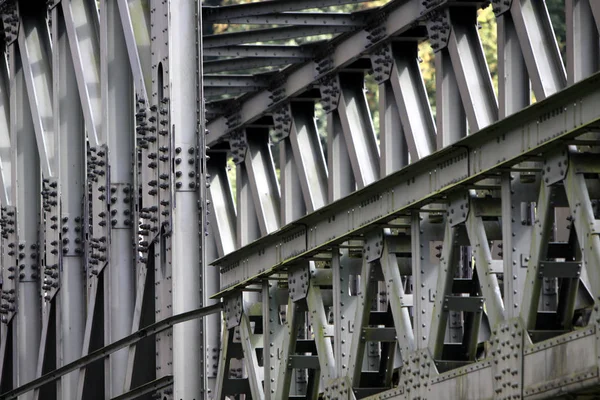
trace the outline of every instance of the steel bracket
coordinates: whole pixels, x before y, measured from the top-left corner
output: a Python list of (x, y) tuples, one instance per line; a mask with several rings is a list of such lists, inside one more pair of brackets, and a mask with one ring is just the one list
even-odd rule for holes
[(365, 235), (364, 253), (367, 262), (374, 262), (378, 260), (382, 257), (383, 253), (383, 245), (384, 237), (383, 232), (380, 228), (379, 230), (372, 231)]
[(521, 398), (523, 387), (523, 355), (524, 331), (519, 318), (517, 318), (501, 323), (492, 333), (492, 354), (494, 361), (492, 364), (494, 380), (493, 379), (494, 395), (494, 399), (506, 399)]
[(386, 17), (387, 17), (385, 13), (377, 15), (377, 17), (365, 28), (368, 33), (367, 40), (368, 38), (369, 42), (366, 47), (366, 49), (378, 43), (387, 37), (387, 32), (385, 22)]
[(198, 190), (198, 150), (195, 143), (179, 143), (175, 145), (174, 152), (175, 180), (175, 191), (180, 192), (194, 192)]
[(442, 50), (448, 46), (448, 44), (451, 32), (450, 13), (448, 7), (443, 10), (432, 11), (428, 16), (426, 25), (429, 36), (431, 48), (436, 52)]
[(285, 82), (283, 82), (279, 85), (274, 85), (269, 91), (270, 93), (269, 98), (271, 101), (269, 105), (270, 106), (271, 106), (281, 101), (286, 98)]
[(373, 52), (370, 56), (373, 67), (373, 76), (375, 81), (379, 84), (389, 80), (390, 78), (393, 64), (393, 60), (391, 46), (390, 44), (385, 44)]
[(329, 382), (325, 385), (323, 398), (326, 400), (352, 400), (353, 398), (351, 385), (348, 377), (344, 376), (344, 377), (337, 378)]
[(545, 185), (550, 186), (562, 182), (566, 177), (569, 165), (569, 156), (567, 150), (565, 149), (555, 153), (544, 160), (542, 172), (542, 178)]
[[(20, 241), (18, 245), (18, 259), (19, 281), (22, 282), (29, 282), (39, 280), (39, 244), (35, 242)], [(58, 287), (58, 281), (56, 281), (56, 287)]]
[(292, 125), (292, 115), (291, 111), (290, 104), (284, 104), (275, 111), (273, 115), (274, 123), (275, 134), (274, 135), (277, 140), (282, 140), (288, 137), (290, 133)]
[(301, 265), (290, 267), (288, 274), (288, 282), (289, 298), (295, 302), (306, 298), (308, 294), (308, 291), (310, 283), (310, 276), (311, 276), (308, 263), (305, 265)]
[(493, 11), (496, 17), (498, 17), (505, 13), (510, 11), (512, 4), (512, 0), (492, 0), (491, 3), (492, 3)]
[(0, 11), (2, 14), (2, 20), (4, 29), (5, 37), (5, 43), (7, 47), (16, 41), (18, 37), (20, 26), (20, 20), (19, 13), (16, 1), (6, 1), (0, 6)]
[(131, 185), (122, 183), (112, 183), (110, 186), (110, 204), (111, 226), (115, 229), (130, 229), (132, 226), (132, 189)]
[(78, 214), (67, 214), (65, 213), (61, 215), (62, 226), (61, 230), (62, 244), (62, 253), (63, 257), (74, 256), (81, 256), (83, 253), (83, 246), (82, 233), (83, 229), (82, 224), (83, 218)]
[(231, 329), (237, 327), (241, 324), (241, 320), (243, 311), (243, 296), (242, 292), (240, 292), (227, 297), (224, 300), (225, 305), (225, 309), (226, 323), (227, 329)]
[(88, 262), (90, 275), (88, 276), (91, 278), (99, 274), (107, 263), (108, 258), (109, 222), (108, 197), (109, 187), (108, 182), (107, 149), (106, 145), (102, 145), (97, 148), (90, 148), (88, 163), (88, 178), (91, 182), (92, 204), (91, 203), (92, 217), (92, 226), (90, 242), (90, 249)]
[(425, 15), (433, 9), (445, 3), (448, 0), (423, 0), (419, 3), (421, 3), (421, 15)]
[(246, 155), (248, 149), (248, 145), (246, 136), (245, 131), (241, 130), (235, 132), (231, 134), (229, 141), (233, 158), (233, 162), (237, 164), (244, 163)]
[(11, 205), (6, 207), (2, 207), (1, 212), (0, 225), (2, 228), (2, 286), (0, 302), (0, 314), (2, 314), (1, 321), (7, 324), (10, 322), (16, 311), (17, 295), (16, 291), (17, 287), (16, 281), (17, 259), (17, 246), (16, 219), (16, 208)]
[[(157, 150), (158, 172), (157, 188), (159, 204), (158, 209), (159, 213), (154, 213), (153, 218), (155, 223), (158, 220), (160, 228), (154, 227), (158, 232), (159, 228), (163, 233), (170, 234), (172, 227), (172, 219), (171, 210), (173, 194), (173, 188), (172, 183), (174, 179), (172, 172), (172, 158), (173, 154), (172, 135), (169, 135), (169, 99), (165, 97), (160, 102), (154, 109), (157, 114), (158, 121), (157, 124), (158, 134), (157, 138), (158, 144)], [(182, 187), (188, 187), (189, 181), (192, 177), (182, 175), (178, 181)], [(185, 173), (185, 166), (176, 163), (176, 175)]]
[(430, 355), (428, 350), (421, 350), (409, 354), (404, 361), (401, 369), (401, 373), (399, 385), (396, 389), (400, 394), (404, 394), (405, 399), (415, 400), (425, 398), (428, 388), (427, 386), (430, 379), (432, 368), (434, 366), (433, 359)]
[[(59, 276), (60, 272), (59, 264), (61, 247), (66, 248), (60, 244), (61, 236), (60, 230), (62, 226), (59, 220), (58, 189), (58, 181), (53, 178), (44, 178), (42, 186), (42, 191), (44, 219), (44, 230), (45, 256), (42, 265), (42, 283), (41, 288), (43, 298), (47, 301), (51, 301), (55, 296), (59, 286), (60, 282)], [(65, 232), (62, 233), (63, 240), (70, 240), (65, 238)]]
[(328, 48), (328, 49), (327, 53), (322, 55), (322, 59), (321, 57), (317, 62), (316, 60), (316, 70), (318, 75), (322, 75), (325, 74), (333, 69), (334, 65), (334, 61), (332, 55), (333, 49)]
[(339, 104), (341, 92), (341, 87), (339, 77), (340, 76), (337, 75), (321, 80), (320, 88), (321, 98), (324, 110), (328, 113), (336, 110)]
[(462, 193), (456, 193), (450, 196), (450, 202), (447, 213), (448, 213), (448, 221), (453, 227), (466, 222), (469, 215), (470, 209), (470, 199), (469, 195), (467, 191), (463, 191)]

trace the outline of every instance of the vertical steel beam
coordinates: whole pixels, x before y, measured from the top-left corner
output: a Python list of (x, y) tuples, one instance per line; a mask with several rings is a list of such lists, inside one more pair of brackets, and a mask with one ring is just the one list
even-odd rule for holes
[(413, 297), (413, 323), (416, 349), (422, 350), (427, 348), (432, 320), (438, 271), (438, 261), (435, 257), (434, 244), (443, 240), (444, 230), (445, 225), (443, 215), (435, 215), (440, 220), (434, 222), (433, 214), (421, 214), (415, 211), (411, 218), (411, 242), (413, 286), (414, 290)]
[[(591, 75), (598, 70), (600, 57), (599, 50), (598, 32), (595, 25), (594, 19), (590, 5), (590, 0), (566, 0), (567, 66), (567, 83), (570, 85), (579, 81)], [(596, 1), (591, 0), (592, 3)]]
[(504, 118), (526, 107), (530, 102), (530, 85), (526, 67), (514, 22), (510, 13), (504, 13), (497, 18), (498, 56), (498, 83), (499, 105), (499, 117)]
[(566, 77), (564, 68), (545, 2), (533, 0), (516, 0), (512, 2), (511, 13), (517, 32), (534, 93), (538, 101), (543, 99), (565, 87), (566, 83)]
[[(15, 385), (19, 386), (36, 378), (36, 369), (41, 333), (41, 314), (39, 288), (39, 265), (37, 256), (38, 232), (40, 221), (40, 196), (41, 182), (39, 158), (34, 123), (31, 112), (26, 85), (26, 72), (22, 65), (22, 58), (15, 43), (10, 46), (11, 72), (11, 137), (13, 174), (12, 179), (12, 202), (17, 208), (17, 223), (19, 266), (17, 297), (18, 311), (16, 315), (14, 337)], [(33, 399), (33, 391), (19, 397), (20, 400)]]
[[(110, 191), (111, 223), (109, 253), (109, 264), (105, 271), (105, 315), (106, 345), (130, 334), (135, 298), (135, 289), (132, 224), (126, 212), (133, 183), (134, 104), (131, 71), (127, 62), (127, 51), (116, 0), (102, 0), (101, 4), (102, 14), (100, 31), (102, 91), (102, 137), (107, 138)], [(124, 390), (128, 353), (127, 348), (111, 354), (106, 365), (107, 369), (106, 393), (112, 396), (121, 395)]]
[[(59, 366), (67, 364), (81, 357), (82, 353), (85, 324), (85, 276), (82, 253), (76, 251), (82, 245), (76, 241), (81, 240), (81, 235), (75, 231), (78, 221), (83, 221), (83, 204), (85, 191), (85, 127), (68, 37), (62, 11), (57, 6), (53, 11), (53, 80), (54, 130), (57, 134), (58, 142), (58, 187), (60, 195), (61, 220), (66, 220), (64, 226), (74, 231), (69, 236), (76, 238), (72, 244), (63, 240), (61, 288), (58, 294), (59, 320), (57, 320), (61, 340), (59, 345), (60, 357)], [(73, 372), (62, 377), (60, 387), (60, 396), (64, 400), (77, 398), (78, 372)]]
[(454, 143), (466, 136), (467, 132), (466, 114), (463, 106), (461, 102), (457, 101), (461, 96), (458, 86), (457, 78), (453, 68), (451, 58), (447, 49), (442, 49), (435, 54), (436, 90), (436, 115), (437, 137), (437, 148), (438, 150)]
[[(199, 129), (198, 112), (203, 99), (197, 85), (201, 83), (199, 74), (198, 29), (199, 2), (186, 0), (172, 0), (169, 7), (169, 47), (171, 104), (171, 120), (173, 140), (176, 148), (181, 148), (190, 160), (198, 156), (198, 139)], [(198, 235), (198, 227), (204, 225), (204, 218), (200, 218), (199, 207), (204, 212), (204, 206), (199, 206), (200, 194), (198, 188), (189, 184), (176, 187), (174, 196), (173, 215), (172, 259), (173, 263), (173, 315), (198, 308), (202, 303), (199, 268), (204, 268), (201, 258), (200, 250), (204, 235)], [(173, 363), (174, 385), (173, 395), (175, 399), (200, 399), (202, 395), (201, 386), (201, 354), (202, 350), (201, 321), (193, 320), (174, 326), (173, 331)]]

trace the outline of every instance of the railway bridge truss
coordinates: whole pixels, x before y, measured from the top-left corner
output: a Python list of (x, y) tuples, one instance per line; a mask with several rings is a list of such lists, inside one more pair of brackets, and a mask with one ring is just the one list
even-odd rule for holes
[[(565, 33), (560, 48), (544, 0), (399, 0), (368, 2), (353, 0), (275, 0), (216, 6), (189, 0), (0, 0), (2, 56), (0, 64), (0, 202), (1, 206), (0, 399), (152, 399), (171, 400), (230, 399), (591, 399), (600, 397), (600, 51), (600, 1), (564, 0)], [(497, 55), (489, 64), (479, 34), (478, 11), (493, 6)], [(423, 81), (419, 48), (433, 49), (434, 74)], [(359, 12), (339, 12), (341, 4), (363, 4)], [(377, 91), (366, 97), (365, 80)]]

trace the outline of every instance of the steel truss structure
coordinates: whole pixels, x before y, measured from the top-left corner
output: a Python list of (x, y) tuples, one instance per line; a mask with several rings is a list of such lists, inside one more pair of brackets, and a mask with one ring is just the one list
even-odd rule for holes
[[(390, 0), (378, 8), (359, 0), (274, 0), (215, 7), (188, 0), (0, 0), (4, 57), (0, 65), (0, 200), (1, 206), (0, 399), (157, 399), (166, 400), (235, 399), (487, 399), (596, 398), (600, 393), (600, 73), (600, 1), (566, 0), (566, 64), (562, 58), (544, 0), (491, 0), (497, 26), (498, 82), (495, 89), (478, 32), (477, 10), (491, 5), (489, 0)], [(425, 42), (435, 51), (435, 109), (425, 87), (419, 64), (418, 44)], [(378, 138), (365, 93), (365, 75), (378, 82)], [(363, 2), (364, 11), (343, 14), (330, 7)], [(218, 33), (219, 23), (260, 28)], [(320, 133), (314, 118), (323, 109), (326, 131)], [(235, 168), (235, 194), (227, 170)]]

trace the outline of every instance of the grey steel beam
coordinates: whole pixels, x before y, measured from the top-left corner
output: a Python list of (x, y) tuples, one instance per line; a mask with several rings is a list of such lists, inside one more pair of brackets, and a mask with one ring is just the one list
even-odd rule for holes
[(76, 73), (76, 77), (79, 89), (79, 94), (86, 122), (86, 128), (92, 143), (97, 146), (101, 141), (102, 106), (100, 76), (100, 57), (99, 20), (96, 2), (87, 0), (72, 0), (61, 2), (64, 18), (71, 47), (71, 54)]
[(497, 18), (498, 56), (498, 86), (499, 108), (499, 117), (504, 118), (526, 107), (530, 102), (530, 85), (524, 58), (521, 49), (517, 33), (511, 13), (504, 13)]
[[(371, 34), (366, 30), (360, 30), (339, 42), (328, 55), (332, 61), (331, 70), (321, 73), (315, 73), (318, 62), (310, 61), (300, 66), (288, 75), (286, 81), (281, 86), (285, 94), (279, 101), (273, 102), (271, 97), (271, 92), (267, 90), (259, 92), (246, 100), (239, 106), (239, 122), (232, 126), (227, 126), (227, 117), (221, 117), (211, 122), (207, 127), (210, 133), (207, 137), (207, 144), (210, 146), (219, 141), (236, 128), (254, 120), (267, 113), (282, 102), (312, 86), (314, 82), (323, 76), (332, 73), (356, 60), (367, 53), (373, 44)], [(385, 29), (385, 33), (378, 42), (383, 41), (401, 32), (408, 30), (421, 15), (421, 6), (419, 2), (411, 1), (394, 1), (387, 6), (381, 11), (386, 11), (379, 25)], [(266, 7), (269, 2), (260, 2), (260, 6)]]
[(308, 46), (283, 45), (245, 45), (229, 46), (203, 49), (203, 57), (265, 57), (278, 58), (276, 57), (303, 59), (310, 59), (313, 55), (313, 53)]
[(28, 9), (28, 13), (21, 16), (22, 25), (19, 34), (18, 40), (24, 73), (35, 130), (41, 167), (44, 177), (53, 177), (56, 173), (56, 153), (53, 121), (52, 98), (52, 77), (51, 48), (49, 48), (49, 34), (45, 19), (44, 14)]
[[(202, 60), (198, 43), (198, 3), (185, 0), (172, 0), (169, 5), (169, 66), (171, 105), (170, 114), (171, 134), (175, 149), (180, 148), (188, 165), (175, 168), (189, 176), (193, 173), (194, 178), (200, 173), (204, 174), (205, 164), (200, 168), (200, 162), (204, 163), (204, 142), (197, 139), (200, 131), (204, 126), (198, 119), (202, 110), (203, 94), (198, 85), (202, 85), (201, 71), (198, 62)], [(205, 248), (204, 231), (205, 218), (199, 214), (205, 213), (204, 203), (199, 206), (201, 193), (195, 179), (185, 183), (177, 182), (173, 197), (172, 276), (173, 313), (177, 314), (196, 309), (202, 304), (201, 285), (202, 269), (206, 267), (201, 251)], [(200, 333), (202, 325), (198, 319), (173, 327), (173, 374), (175, 378), (173, 396), (180, 399), (199, 399), (203, 396), (200, 377), (202, 373), (201, 367), (203, 338)], [(202, 177), (198, 183), (205, 185)]]
[[(58, 330), (62, 339), (59, 346), (60, 355), (58, 367), (68, 364), (78, 359), (82, 354), (85, 323), (85, 275), (81, 241), (83, 236), (77, 233), (83, 220), (83, 202), (85, 191), (85, 126), (71, 50), (67, 30), (60, 7), (54, 7), (53, 12), (53, 76), (54, 88), (53, 97), (55, 131), (58, 139), (58, 168), (57, 173), (60, 202), (61, 221), (66, 221), (63, 225), (68, 230), (65, 234), (62, 249), (61, 284), (57, 304), (60, 309), (57, 320)], [(60, 385), (60, 395), (63, 400), (75, 399), (79, 377), (75, 371), (62, 377)]]
[(35, 389), (55, 380), (66, 374), (86, 366), (96, 361), (104, 359), (113, 353), (136, 343), (146, 337), (154, 335), (172, 328), (176, 325), (207, 316), (212, 314), (221, 312), (223, 304), (219, 303), (213, 305), (193, 310), (180, 314), (174, 315), (143, 328), (136, 332), (114, 342), (80, 358), (45, 375), (8, 392), (2, 393), (3, 399), (10, 400), (16, 398)]
[(331, 203), (352, 193), (356, 188), (356, 183), (352, 172), (352, 168), (340, 117), (337, 112), (328, 113), (327, 128), (327, 145), (328, 187), (328, 202)]
[[(600, 117), (600, 112), (593, 106), (600, 96), (596, 91), (598, 84), (594, 76), (561, 92), (546, 101), (540, 102), (473, 135), (466, 138), (452, 147), (411, 165), (398, 172), (378, 181), (369, 187), (300, 220), (293, 226), (289, 226), (270, 236), (262, 239), (215, 262), (222, 267), (222, 290), (228, 290), (242, 286), (303, 255), (310, 254), (326, 246), (342, 241), (377, 221), (391, 220), (401, 210), (416, 207), (432, 200), (437, 195), (459, 184), (481, 179), (483, 174), (500, 167), (513, 165), (529, 155), (540, 152), (562, 137), (571, 137), (585, 130)], [(243, 258), (245, 269), (226, 267), (234, 265)], [(369, 205), (360, 205), (365, 199), (374, 199)], [(296, 238), (288, 243), (283, 239), (290, 236)], [(278, 246), (279, 241), (287, 244), (283, 248)], [(561, 110), (553, 115), (547, 110)]]
[[(262, 129), (247, 128), (245, 134), (248, 148), (245, 160), (253, 202), (261, 234), (266, 235), (277, 230), (281, 226), (280, 215), (280, 190), (273, 161), (269, 143), (269, 134), (268, 130)], [(237, 212), (242, 212), (239, 208)]]
[(470, 133), (480, 130), (496, 121), (498, 117), (498, 107), (492, 83), (490, 74), (476, 26), (475, 10), (470, 10), (465, 15), (465, 11), (450, 10), (450, 18), (452, 27), (448, 42), (448, 49), (454, 70), (459, 90), (469, 125)]
[(118, 5), (121, 17), (121, 22), (128, 52), (131, 69), (134, 77), (134, 84), (139, 98), (149, 100), (152, 86), (151, 55), (150, 15), (150, 5), (149, 0), (118, 0)]
[[(108, 267), (104, 270), (104, 289), (106, 326), (104, 340), (106, 345), (131, 334), (135, 299), (134, 254), (132, 246), (133, 233), (131, 217), (130, 196), (133, 190), (134, 140), (134, 104), (132, 75), (127, 56), (127, 49), (116, 0), (103, 0), (100, 4), (102, 15), (100, 30), (100, 44), (102, 55), (100, 62), (102, 110), (103, 120), (101, 137), (106, 138), (108, 146), (109, 184), (107, 196), (110, 198), (111, 218)], [(110, 396), (117, 396), (123, 393), (127, 366), (128, 350), (122, 350), (110, 356), (106, 368), (106, 393)]]
[(599, 43), (598, 36), (590, 4), (595, 2), (591, 0), (567, 0), (566, 5), (566, 10), (567, 56), (567, 80), (568, 84), (572, 84), (591, 75), (598, 70), (600, 56), (599, 53)]
[(204, 61), (204, 73), (207, 74), (230, 71), (235, 71), (248, 70), (269, 67), (279, 67), (294, 63), (298, 61), (298, 59), (293, 57), (285, 58), (287, 57), (242, 57), (238, 58), (221, 59), (212, 61)]
[(552, 226), (554, 221), (553, 216), (552, 198), (555, 188), (541, 183), (539, 194), (536, 204), (536, 214), (532, 229), (530, 253), (527, 264), (527, 274), (524, 289), (521, 295), (521, 318), (526, 329), (530, 330), (535, 329), (541, 290), (542, 290), (542, 280), (539, 275), (540, 262), (545, 260)]
[(436, 92), (436, 115), (437, 137), (437, 148), (438, 150), (451, 145), (460, 140), (467, 135), (467, 127), (465, 110), (461, 102), (456, 100), (461, 96), (457, 80), (456, 74), (453, 68), (451, 57), (447, 48), (439, 51), (435, 54)]
[(566, 75), (545, 2), (530, 0), (517, 0), (512, 2), (511, 12), (523, 53), (534, 93), (538, 101), (543, 99), (565, 87), (566, 83)]
[(364, 25), (365, 21), (364, 15), (348, 13), (324, 12), (284, 12), (268, 14), (252, 15), (224, 20), (222, 23), (226, 22), (230, 24), (252, 24), (275, 25), (290, 25), (299, 26), (303, 25), (314, 26), (360, 26)]
[(255, 17), (254, 16), (316, 8), (347, 4), (363, 3), (366, 0), (304, 0), (300, 1), (290, 0), (279, 0), (277, 1), (266, 1), (254, 3), (215, 7), (202, 7), (202, 17), (206, 23), (217, 22), (223, 22), (233, 18)]
[(11, 204), (12, 183), (11, 158), (10, 135), (10, 78), (7, 58), (6, 53), (2, 53), (0, 60), (0, 204), (7, 206)]
[(290, 137), (291, 148), (302, 191), (307, 212), (312, 212), (326, 205), (328, 200), (327, 196), (328, 188), (327, 184), (328, 174), (319, 136), (316, 125), (314, 113), (314, 103), (310, 102), (292, 102), (290, 106), (291, 118)]
[(246, 165), (242, 162), (236, 166), (236, 184), (237, 222), (236, 227), (237, 239), (236, 237), (237, 248), (244, 246), (254, 241), (260, 237), (260, 229), (253, 198)]
[(379, 132), (381, 154), (380, 159), (380, 176), (384, 177), (401, 169), (409, 164), (409, 153), (400, 117), (400, 113), (393, 90), (391, 83), (387, 81), (379, 85), (379, 113), (380, 125)]
[(251, 43), (265, 42), (315, 36), (327, 34), (333, 34), (351, 31), (356, 29), (355, 27), (341, 26), (317, 26), (281, 27), (266, 29), (259, 29), (246, 31), (208, 35), (204, 36), (204, 48), (214, 48)]
[(263, 88), (267, 86), (267, 82), (253, 75), (231, 75), (224, 74), (220, 75), (204, 75), (203, 78), (204, 84), (206, 88), (223, 87), (242, 87)]
[(339, 115), (343, 132), (356, 182), (358, 188), (363, 188), (379, 178), (379, 150), (374, 131), (372, 120), (364, 91), (364, 74), (360, 73), (340, 73), (338, 83), (340, 92), (338, 109), (336, 111)]
[(390, 80), (399, 110), (405, 136), (412, 162), (431, 154), (435, 149), (436, 130), (429, 102), (418, 63), (418, 52), (417, 43), (397, 43), (392, 45), (391, 51), (393, 59)]
[(210, 159), (207, 164), (207, 171), (210, 176), (209, 180), (210, 186), (208, 193), (211, 206), (211, 211), (209, 219), (212, 231), (219, 256), (229, 253), (236, 249), (236, 211), (229, 180), (226, 169), (227, 158), (225, 154), (220, 153), (210, 154)]
[[(38, 232), (40, 221), (40, 212), (41, 168), (36, 140), (35, 125), (32, 116), (26, 82), (26, 71), (23, 67), (17, 44), (13, 44), (9, 47), (11, 63), (11, 138), (12, 163), (13, 167), (11, 203), (17, 206), (16, 224), (19, 258), (17, 264), (19, 268), (16, 294), (18, 310), (13, 321), (13, 351), (16, 352), (12, 361), (16, 386), (20, 386), (35, 379), (41, 335), (41, 310), (39, 284)], [(22, 400), (33, 398), (32, 392)]]
[(280, 209), (280, 220), (282, 224), (286, 225), (306, 215), (306, 209), (305, 200), (303, 197), (303, 190), (301, 186), (298, 171), (298, 166), (294, 156), (289, 138), (285, 138), (279, 142), (280, 163), (279, 163), (281, 188), (280, 189), (281, 194)]

